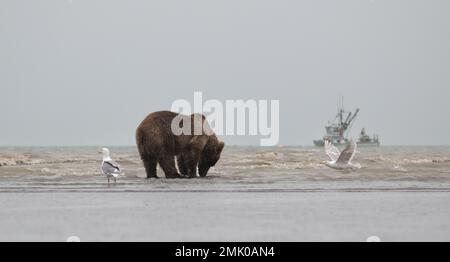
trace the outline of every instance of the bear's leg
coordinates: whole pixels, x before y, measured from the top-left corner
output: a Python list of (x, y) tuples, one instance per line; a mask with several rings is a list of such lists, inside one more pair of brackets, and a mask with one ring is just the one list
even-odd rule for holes
[(169, 154), (165, 154), (163, 153), (161, 158), (159, 159), (159, 163), (165, 174), (166, 178), (181, 178), (182, 176), (178, 173), (176, 168), (175, 165), (175, 160), (173, 155)]
[(188, 177), (192, 178), (196, 177), (197, 173), (196, 171), (199, 160), (200, 154), (201, 153), (196, 150), (190, 150), (183, 154), (184, 155), (183, 159), (187, 170), (187, 173)]
[(147, 178), (157, 178), (157, 162), (155, 158), (147, 158), (143, 160), (143, 161), (147, 176)]
[(177, 157), (177, 161), (179, 172), (183, 175), (187, 175), (188, 173), (186, 166), (185, 160), (184, 159), (183, 154), (180, 153)]

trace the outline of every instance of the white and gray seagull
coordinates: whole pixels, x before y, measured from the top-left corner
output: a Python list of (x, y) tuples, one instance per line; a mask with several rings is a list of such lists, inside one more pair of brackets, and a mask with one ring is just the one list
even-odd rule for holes
[(112, 160), (110, 156), (110, 152), (108, 148), (102, 148), (102, 149), (99, 153), (103, 154), (103, 159), (101, 167), (101, 169), (103, 173), (107, 177), (108, 181), (108, 186), (110, 183), (110, 178), (114, 178), (114, 183), (116, 183), (117, 179), (117, 178), (122, 172), (122, 170), (119, 164)]
[(341, 153), (329, 140), (325, 140), (325, 153), (330, 157), (331, 161), (324, 161), (324, 164), (329, 167), (334, 169), (345, 170), (351, 170), (360, 169), (361, 165), (358, 163), (352, 163), (353, 158), (356, 152), (357, 145), (355, 141), (350, 141)]

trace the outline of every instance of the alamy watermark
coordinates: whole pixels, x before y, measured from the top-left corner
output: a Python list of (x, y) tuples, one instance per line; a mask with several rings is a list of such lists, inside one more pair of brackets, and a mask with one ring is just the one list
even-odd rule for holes
[(69, 242), (81, 242), (80, 238), (77, 236), (71, 236), (69, 237), (68, 237), (66, 241)]
[(369, 236), (366, 240), (366, 242), (381, 242), (381, 239), (377, 236)]
[[(198, 117), (200, 121), (194, 121), (194, 125), (201, 122), (202, 113), (206, 118), (212, 130), (205, 126), (194, 126), (194, 134), (201, 134), (202, 130), (206, 133), (213, 131), (218, 135), (222, 135), (231, 136), (235, 135), (242, 136), (260, 136), (260, 146), (274, 146), (278, 145), (279, 139), (279, 100), (245, 100), (240, 99), (236, 100), (225, 100), (225, 102), (213, 99), (203, 101), (203, 92), (194, 92), (194, 97), (193, 106), (189, 101), (182, 99), (174, 101), (172, 105), (171, 111), (186, 115), (199, 113), (193, 117)], [(180, 128), (180, 123), (182, 120), (182, 116), (178, 117), (172, 123), (172, 132), (177, 135), (182, 134), (190, 134), (192, 130), (189, 125)]]

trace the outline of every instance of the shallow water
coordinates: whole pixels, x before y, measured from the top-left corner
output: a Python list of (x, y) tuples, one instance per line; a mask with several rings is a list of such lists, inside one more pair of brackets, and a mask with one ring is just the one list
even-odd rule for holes
[(106, 181), (100, 170), (101, 158), (96, 147), (66, 147), (0, 148), (0, 192), (51, 192), (56, 191), (85, 192), (110, 191), (114, 192), (191, 191), (241, 192), (254, 191), (268, 192), (273, 191), (426, 191), (450, 191), (450, 147), (395, 147), (359, 148), (354, 160), (362, 165), (362, 169), (351, 172), (333, 170), (320, 163), (328, 158), (321, 148), (304, 147), (265, 148), (257, 147), (228, 147), (224, 151), (221, 159), (205, 178), (185, 179), (165, 179), (162, 170), (158, 169), (158, 175), (162, 179), (145, 179), (145, 172), (135, 147), (111, 147), (112, 158), (121, 164), (125, 172), (116, 185), (108, 187)]

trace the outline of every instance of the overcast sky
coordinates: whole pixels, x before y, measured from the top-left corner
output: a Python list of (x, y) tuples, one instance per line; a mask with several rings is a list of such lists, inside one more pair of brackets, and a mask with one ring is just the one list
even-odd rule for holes
[[(444, 0), (312, 0), (306, 1), (266, 0), (166, 0), (162, 1), (68, 0), (0, 0), (0, 145), (133, 145), (135, 128), (148, 113), (159, 110), (168, 110), (175, 99), (193, 100), (193, 91), (202, 91), (205, 99), (280, 99), (280, 144), (309, 145), (324, 134), (323, 126), (335, 116), (340, 96), (344, 96), (347, 109), (361, 108), (360, 116), (352, 129), (355, 136), (362, 126), (370, 133), (378, 133), (383, 144), (405, 145), (450, 144), (450, 1)], [(259, 138), (222, 137), (229, 144), (259, 144)]]

